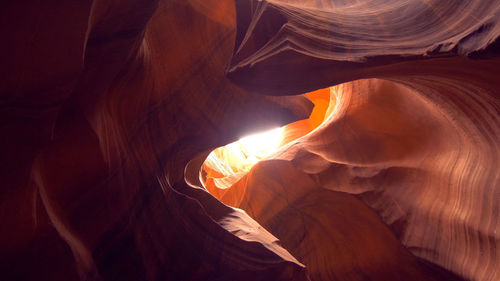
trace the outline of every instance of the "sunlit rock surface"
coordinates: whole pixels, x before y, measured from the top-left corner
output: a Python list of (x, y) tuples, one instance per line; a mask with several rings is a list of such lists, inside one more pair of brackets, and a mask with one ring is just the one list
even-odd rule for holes
[[(500, 171), (500, 106), (499, 69), (500, 1), (410, 1), (252, 1), (228, 0), (90, 1), (8, 1), (1, 6), (0, 113), (1, 194), (0, 199), (0, 280), (462, 280), (500, 280)], [(216, 171), (203, 163), (211, 151), (250, 133), (284, 125), (280, 150), (233, 179)]]

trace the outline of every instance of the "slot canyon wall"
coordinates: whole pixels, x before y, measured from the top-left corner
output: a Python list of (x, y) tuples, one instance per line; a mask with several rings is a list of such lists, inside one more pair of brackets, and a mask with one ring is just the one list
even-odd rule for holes
[[(140, 0), (8, 1), (1, 8), (0, 97), (0, 185), (0, 280), (353, 280), (500, 280), (500, 44), (500, 1), (492, 0), (315, 0)], [(284, 125), (284, 143), (278, 151), (237, 178), (218, 174), (204, 162), (211, 150), (235, 141), (244, 134)]]

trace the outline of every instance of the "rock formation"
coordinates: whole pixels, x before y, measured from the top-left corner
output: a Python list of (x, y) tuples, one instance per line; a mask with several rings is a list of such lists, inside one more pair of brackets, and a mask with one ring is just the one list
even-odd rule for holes
[[(271, 0), (217, 0), (31, 1), (27, 3), (9, 0), (1, 6), (1, 119), (0, 280), (482, 280), (500, 281), (500, 73), (500, 0), (457, 1), (451, 0)], [(236, 177), (221, 174), (204, 162), (210, 152), (254, 131), (286, 125), (280, 150)]]

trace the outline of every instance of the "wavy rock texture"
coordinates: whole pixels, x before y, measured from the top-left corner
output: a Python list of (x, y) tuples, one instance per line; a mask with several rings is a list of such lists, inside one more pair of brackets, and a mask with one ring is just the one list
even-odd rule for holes
[[(244, 209), (259, 222), (277, 236), (296, 257), (307, 265), (313, 280), (362, 280), (366, 278), (379, 280), (455, 280), (450, 276), (428, 273), (418, 261), (409, 259), (406, 250), (421, 259), (437, 265), (469, 280), (496, 280), (498, 276), (498, 259), (496, 255), (498, 220), (498, 185), (490, 184), (498, 181), (496, 144), (488, 143), (486, 137), (495, 137), (489, 130), (482, 131), (467, 118), (451, 118), (459, 109), (453, 106), (444, 110), (414, 89), (384, 80), (370, 79), (351, 82), (330, 88), (335, 107), (326, 121), (311, 133), (282, 147), (277, 154), (253, 167), (249, 173), (229, 188), (219, 189), (206, 180), (207, 188), (226, 204)], [(426, 80), (415, 80), (428, 95), (441, 86), (438, 96), (446, 93), (442, 82)], [(362, 214), (358, 199), (377, 213), (381, 221), (374, 219), (368, 210)], [(348, 265), (338, 261), (350, 256)], [(353, 257), (371, 256), (367, 261)], [(406, 249), (401, 249), (394, 245), (400, 242)], [(461, 91), (454, 91), (451, 95), (455, 98)], [(383, 249), (370, 249), (383, 244)], [(491, 105), (483, 103), (483, 110)], [(483, 136), (481, 145), (477, 136)], [(386, 225), (393, 231), (390, 235)]]
[[(499, 230), (500, 89), (498, 85), (500, 1), (312, 1), (90, 0), (22, 3), (13, 0), (2, 4), (0, 27), (4, 44), (0, 48), (1, 193), (0, 200), (0, 280), (496, 280), (500, 279)], [(198, 174), (209, 151), (233, 141), (245, 133), (287, 124), (285, 146), (270, 159), (262, 162), (222, 193), (214, 184), (201, 185)], [(332, 86), (329, 90), (299, 95)]]
[[(232, 1), (226, 1), (213, 11), (185, 1), (127, 1), (123, 2), (97, 1), (73, 9), (52, 2), (52, 20), (39, 22), (29, 17), (30, 9), (37, 13), (38, 6), (24, 8), (13, 2), (6, 13), (27, 15), (22, 24), (15, 26), (1, 25), (5, 29), (16, 28), (12, 36), (22, 34), (36, 46), (28, 50), (2, 50), (4, 56), (12, 55), (10, 67), (16, 70), (5, 76), (2, 112), (4, 116), (2, 158), (4, 164), (1, 222), (7, 231), (1, 235), (1, 280), (213, 280), (306, 280), (304, 266), (277, 244), (275, 238), (244, 213), (223, 205), (205, 192), (189, 187), (184, 180), (184, 166), (199, 153), (231, 141), (246, 130), (288, 123), (308, 116), (311, 103), (304, 97), (290, 99), (268, 98), (244, 91), (225, 78), (224, 69), (230, 57), (234, 39), (234, 10)], [(28, 69), (33, 72), (23, 72), (24, 63), (29, 64), (30, 58), (35, 58)], [(71, 51), (59, 53), (59, 45), (68, 47)], [(229, 12), (220, 15), (219, 8)]]

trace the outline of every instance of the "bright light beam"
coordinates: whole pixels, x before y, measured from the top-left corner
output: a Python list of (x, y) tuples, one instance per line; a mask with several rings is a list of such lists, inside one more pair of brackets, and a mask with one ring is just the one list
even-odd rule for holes
[(237, 141), (216, 149), (210, 153), (205, 162), (206, 166), (207, 165), (225, 176), (231, 176), (239, 173), (243, 173), (249, 171), (253, 165), (275, 152), (279, 149), (281, 143), (283, 128), (277, 128), (244, 137), (243, 137)]
[(254, 164), (263, 159), (274, 152), (277, 151), (281, 142), (281, 137), (283, 128), (278, 128), (247, 136), (242, 138), (236, 142), (244, 156), (245, 156), (246, 160)]

